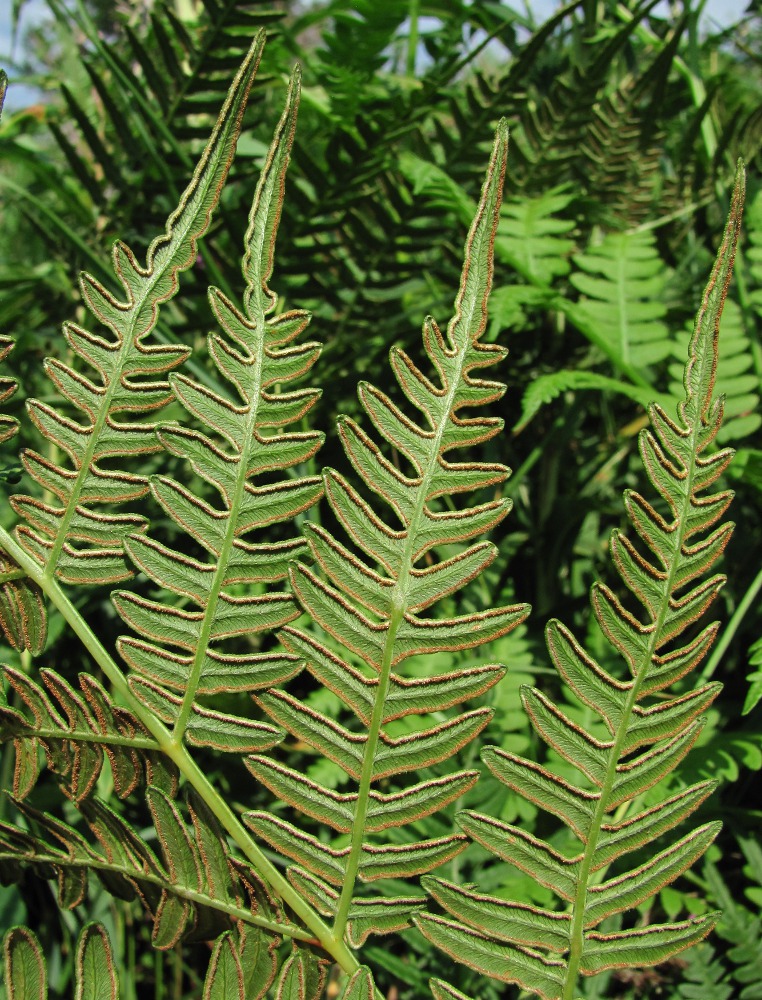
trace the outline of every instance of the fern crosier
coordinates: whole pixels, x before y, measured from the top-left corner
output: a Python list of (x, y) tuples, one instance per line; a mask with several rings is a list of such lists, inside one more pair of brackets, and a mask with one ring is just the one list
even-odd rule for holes
[[(720, 574), (703, 579), (723, 553), (733, 527), (730, 523), (715, 527), (733, 497), (729, 491), (707, 493), (733, 457), (730, 450), (711, 451), (722, 420), (723, 398), (713, 399), (718, 352), (719, 321), (731, 274), (743, 199), (743, 172), (739, 170), (724, 238), (696, 322), (684, 376), (685, 395), (674, 421), (655, 403), (650, 410), (653, 429), (642, 432), (640, 449), (649, 479), (669, 511), (666, 517), (634, 490), (625, 494), (625, 507), (642, 544), (637, 546), (618, 530), (611, 538), (611, 553), (622, 582), (642, 606), (644, 621), (632, 614), (610, 587), (597, 583), (592, 592), (592, 608), (601, 630), (626, 663), (632, 679), (620, 681), (598, 664), (564, 625), (554, 620), (547, 628), (548, 649), (559, 673), (577, 697), (600, 716), (609, 738), (594, 739), (539, 690), (525, 687), (521, 698), (538, 734), (586, 780), (581, 784), (559, 777), (546, 767), (491, 746), (481, 752), (486, 765), (502, 783), (562, 820), (582, 846), (573, 857), (521, 829), (477, 813), (463, 812), (458, 821), (464, 832), (505, 861), (526, 872), (561, 897), (563, 910), (553, 911), (506, 901), (436, 879), (426, 879), (428, 891), (454, 919), (422, 914), (417, 921), (426, 937), (457, 959), (497, 979), (516, 983), (548, 1000), (573, 1000), (578, 975), (593, 975), (608, 969), (657, 964), (707, 935), (718, 915), (605, 933), (601, 921), (637, 907), (678, 876), (704, 852), (718, 832), (719, 823), (707, 823), (656, 851), (650, 846), (692, 813), (717, 784), (706, 780), (647, 807), (640, 797), (676, 768), (698, 738), (702, 725), (701, 715), (721, 687), (711, 683), (686, 694), (668, 696), (665, 691), (702, 661), (718, 630), (716, 622), (694, 633), (693, 626), (709, 607), (725, 581)], [(612, 878), (607, 869), (637, 850), (636, 867), (618, 866)]]
[(409, 783), (404, 776), (449, 758), (483, 729), (491, 714), (487, 707), (464, 712), (428, 728), (409, 727), (397, 737), (389, 724), (410, 716), (439, 713), (487, 690), (503, 675), (503, 667), (490, 665), (420, 678), (405, 676), (403, 664), (416, 655), (472, 648), (507, 632), (524, 619), (529, 609), (521, 604), (448, 619), (420, 616), (489, 566), (497, 552), (488, 540), (461, 547), (456, 555), (436, 558), (443, 546), (467, 542), (502, 520), (511, 504), (502, 498), (459, 509), (444, 509), (442, 499), (504, 482), (509, 472), (502, 464), (452, 460), (452, 452), (491, 439), (503, 425), (498, 418), (463, 415), (463, 409), (481, 406), (501, 397), (505, 387), (473, 373), (504, 358), (504, 349), (482, 343), (507, 149), (506, 124), (499, 128), (481, 199), (466, 244), (466, 257), (454, 315), (445, 337), (431, 317), (424, 323), (424, 344), (437, 378), (431, 381), (403, 350), (393, 349), (390, 362), (402, 392), (423, 416), (413, 421), (375, 386), (361, 383), (359, 397), (381, 440), (410, 463), (410, 474), (400, 471), (368, 433), (350, 418), (339, 421), (345, 453), (362, 483), (397, 517), (393, 525), (334, 469), (325, 472), (325, 490), (332, 510), (357, 551), (351, 550), (323, 527), (308, 524), (306, 533), (315, 565), (296, 564), (291, 573), (294, 593), (315, 624), (343, 648), (339, 655), (314, 632), (287, 627), (281, 634), (285, 647), (305, 659), (308, 670), (340, 699), (350, 718), (345, 726), (282, 691), (272, 690), (256, 699), (276, 723), (341, 767), (356, 790), (340, 794), (263, 755), (249, 758), (251, 772), (293, 807), (349, 838), (335, 847), (264, 811), (245, 814), (247, 825), (297, 865), (289, 869), (290, 880), (332, 921), (333, 938), (358, 945), (372, 932), (383, 933), (406, 926), (422, 897), (368, 894), (356, 884), (422, 874), (456, 855), (466, 844), (462, 834), (418, 841), (412, 831), (400, 832), (391, 845), (378, 835), (387, 829), (404, 829), (453, 801), (475, 783), (477, 772), (459, 772)]
[(217, 713), (196, 703), (197, 696), (262, 689), (291, 677), (301, 668), (298, 656), (276, 652), (227, 651), (231, 641), (259, 642), (263, 634), (294, 619), (299, 613), (289, 592), (260, 592), (267, 585), (283, 583), (289, 562), (306, 547), (300, 538), (265, 543), (249, 541), (252, 532), (294, 518), (317, 501), (322, 493), (322, 480), (318, 476), (285, 478), (257, 486), (255, 479), (274, 472), (286, 475), (315, 454), (322, 441), (321, 433), (283, 430), (303, 417), (319, 397), (319, 390), (307, 389), (276, 393), (272, 390), (304, 375), (318, 358), (319, 346), (313, 342), (289, 346), (308, 324), (310, 314), (297, 309), (273, 316), (278, 297), (267, 287), (273, 268), (275, 239), (283, 201), (285, 178), (296, 125), (300, 80), (298, 69), (292, 77), (285, 108), (257, 187), (246, 236), (243, 274), (246, 284), (241, 311), (217, 288), (210, 289), (210, 303), (223, 332), (209, 335), (209, 352), (220, 374), (239, 397), (232, 401), (182, 374), (171, 376), (172, 391), (185, 408), (207, 428), (207, 433), (177, 425), (160, 425), (157, 437), (168, 451), (188, 461), (196, 474), (218, 491), (220, 506), (212, 506), (169, 477), (152, 477), (150, 492), (179, 529), (203, 549), (208, 558), (199, 560), (141, 534), (132, 534), (124, 544), (131, 559), (153, 582), (192, 606), (190, 610), (122, 591), (112, 595), (119, 614), (142, 638), (121, 638), (120, 653), (134, 672), (130, 682), (136, 696), (173, 728), (174, 740), (241, 753), (271, 748), (283, 732), (269, 725)]

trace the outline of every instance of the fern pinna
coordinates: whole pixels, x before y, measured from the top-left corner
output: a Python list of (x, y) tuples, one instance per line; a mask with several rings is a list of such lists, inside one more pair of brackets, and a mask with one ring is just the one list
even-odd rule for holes
[[(276, 815), (257, 810), (244, 815), (248, 826), (296, 864), (289, 869), (290, 879), (332, 923), (332, 936), (357, 946), (369, 935), (405, 927), (424, 899), (364, 889), (359, 885), (427, 872), (464, 849), (463, 834), (420, 840), (404, 829), (462, 795), (477, 779), (473, 770), (415, 781), (415, 773), (452, 756), (485, 727), (491, 712), (485, 706), (396, 736), (390, 724), (409, 716), (439, 713), (487, 690), (503, 675), (503, 667), (492, 665), (419, 678), (405, 673), (405, 663), (417, 655), (470, 648), (504, 634), (525, 618), (527, 606), (504, 607), (454, 618), (431, 618), (424, 613), (490, 565), (497, 551), (487, 540), (462, 546), (455, 556), (437, 557), (443, 546), (468, 542), (502, 520), (511, 506), (505, 498), (457, 508), (442, 500), (504, 482), (509, 472), (503, 465), (457, 459), (457, 449), (469, 448), (498, 434), (503, 422), (496, 418), (470, 415), (469, 410), (500, 398), (505, 387), (474, 374), (505, 357), (504, 349), (479, 342), (487, 322), (486, 304), (492, 277), (492, 248), (498, 220), (507, 149), (507, 130), (500, 124), (479, 207), (466, 244), (466, 258), (454, 314), (445, 336), (431, 317), (424, 322), (424, 344), (436, 377), (430, 380), (403, 350), (392, 349), (391, 365), (404, 396), (422, 414), (416, 422), (380, 390), (363, 382), (359, 398), (379, 437), (410, 465), (404, 472), (385, 455), (377, 442), (351, 418), (340, 419), (340, 433), (346, 454), (362, 485), (375, 494), (389, 513), (381, 513), (346, 477), (331, 469), (324, 474), (327, 499), (353, 550), (320, 525), (307, 525), (306, 534), (315, 565), (297, 564), (292, 571), (292, 588), (302, 606), (325, 634), (288, 627), (280, 632), (285, 647), (306, 660), (307, 669), (342, 701), (347, 717), (338, 722), (285, 692), (273, 690), (256, 698), (271, 718), (299, 740), (339, 765), (355, 789), (339, 793), (265, 755), (249, 757), (250, 771), (280, 798), (344, 837), (331, 843), (316, 838)], [(404, 830), (389, 843), (383, 831)]]
[[(729, 491), (709, 492), (729, 463), (733, 452), (711, 448), (722, 422), (723, 398), (714, 399), (720, 315), (729, 284), (740, 223), (744, 182), (739, 168), (726, 231), (696, 322), (684, 375), (685, 396), (675, 421), (657, 404), (650, 407), (652, 430), (643, 430), (639, 446), (649, 479), (666, 508), (665, 515), (635, 491), (625, 493), (626, 510), (642, 544), (634, 543), (618, 530), (611, 537), (611, 553), (622, 582), (642, 606), (641, 618), (633, 614), (610, 587), (598, 583), (592, 590), (592, 609), (602, 632), (626, 662), (632, 679), (619, 680), (597, 663), (563, 624), (554, 620), (547, 627), (547, 643), (555, 667), (576, 697), (601, 717), (609, 738), (596, 740), (538, 689), (524, 688), (521, 698), (538, 734), (586, 780), (582, 783), (569, 781), (541, 765), (490, 746), (481, 753), (487, 767), (502, 783), (564, 821), (582, 848), (569, 857), (548, 842), (495, 819), (472, 812), (460, 813), (459, 825), (471, 838), (557, 893), (563, 904), (558, 912), (511, 902), (433, 878), (425, 886), (450, 916), (421, 915), (417, 921), (426, 937), (457, 959), (497, 979), (515, 983), (549, 1000), (574, 1000), (578, 975), (590, 976), (608, 969), (655, 965), (707, 935), (719, 915), (612, 931), (601, 927), (602, 921), (638, 906), (687, 869), (705, 851), (718, 832), (719, 823), (704, 824), (658, 850), (651, 845), (696, 810), (717, 784), (707, 780), (650, 803), (642, 796), (677, 766), (699, 736), (703, 713), (721, 687), (714, 683), (670, 697), (665, 692), (702, 661), (718, 630), (717, 622), (693, 629), (725, 582), (720, 574), (702, 580), (722, 554), (734, 526), (729, 523), (716, 527), (733, 497)], [(632, 852), (638, 852), (635, 868), (617, 864)], [(440, 984), (438, 996), (463, 996)]]
[[(89, 419), (82, 425), (44, 403), (30, 404), (34, 421), (70, 455), (74, 470), (35, 454), (27, 455), (28, 470), (62, 502), (60, 507), (16, 497), (16, 508), (33, 521), (19, 529), (18, 540), (0, 528), (3, 548), (19, 567), (5, 574), (6, 586), (24, 574), (51, 599), (111, 683), (120, 705), (92, 675), (80, 675), (80, 693), (53, 670), (41, 670), (41, 684), (17, 669), (4, 670), (13, 697), (0, 704), (2, 737), (15, 743), (14, 804), (24, 824), (0, 823), (0, 875), (15, 881), (26, 867), (57, 875), (60, 906), (73, 907), (82, 902), (91, 870), (116, 897), (141, 899), (153, 921), (153, 946), (170, 949), (190, 930), (209, 940), (226, 927), (238, 925), (234, 943), (223, 934), (215, 949), (209, 983), (255, 980), (251, 995), (261, 997), (276, 975), (275, 946), (283, 935), (294, 941), (326, 937), (328, 930), (264, 856), (190, 754), (190, 745), (245, 752), (272, 746), (284, 733), (274, 726), (231, 716), (197, 704), (197, 697), (270, 685), (296, 672), (301, 664), (293, 654), (250, 651), (263, 632), (297, 616), (291, 595), (263, 590), (286, 579), (286, 561), (305, 546), (296, 539), (256, 545), (246, 537), (252, 530), (297, 515), (322, 494), (319, 477), (250, 483), (255, 475), (287, 472), (318, 450), (321, 435), (280, 430), (306, 413), (318, 395), (313, 389), (275, 394), (271, 388), (306, 373), (317, 355), (317, 345), (287, 346), (305, 328), (309, 315), (298, 309), (273, 318), (276, 299), (267, 287), (298, 103), (299, 79), (295, 72), (252, 207), (244, 261), (244, 311), (214, 288), (209, 296), (224, 333), (211, 335), (209, 352), (239, 398), (235, 403), (179, 374), (166, 383), (140, 381), (176, 364), (188, 351), (145, 344), (160, 305), (176, 291), (178, 271), (196, 259), (196, 241), (208, 224), (233, 154), (244, 106), (265, 38), (259, 35), (235, 79), (217, 125), (179, 209), (171, 215), (165, 235), (152, 243), (144, 269), (121, 243), (113, 251), (126, 299), (119, 301), (84, 276), (85, 300), (114, 335), (113, 341), (71, 325), (65, 330), (74, 353), (99, 370), (101, 386), (56, 361), (47, 365), (57, 387)], [(110, 582), (133, 575), (131, 562), (171, 595), (165, 607), (131, 593), (114, 594), (115, 606), (142, 637), (124, 637), (119, 645), (133, 674), (129, 682), (58, 584)], [(163, 448), (189, 459), (197, 473), (218, 489), (221, 507), (213, 507), (167, 477), (123, 476), (99, 465), (101, 460)], [(146, 525), (136, 518), (91, 510), (91, 506), (137, 498), (150, 490), (157, 503), (208, 553), (206, 563), (145, 536)], [(125, 798), (143, 781), (160, 855), (115, 811), (94, 794), (107, 754), (116, 794)], [(171, 425), (126, 424), (114, 416), (126, 410), (157, 407), (172, 396), (185, 405), (217, 438)], [(25, 802), (42, 769), (43, 759), (79, 812), (78, 828)], [(289, 921), (260, 878), (263, 870), (310, 930)], [(321, 965), (308, 955), (298, 968), (319, 984)], [(358, 966), (345, 947), (332, 951), (348, 972)], [(174, 801), (184, 777), (186, 808)], [(253, 638), (248, 646), (228, 647), (244, 634)], [(113, 544), (104, 550), (92, 524)], [(238, 845), (242, 856), (233, 856), (228, 838)], [(87, 826), (95, 847), (79, 831)]]
[(26, 471), (55, 500), (49, 503), (24, 494), (13, 497), (10, 503), (26, 523), (15, 529), (18, 542), (43, 568), (46, 576), (71, 584), (113, 583), (133, 576), (123, 556), (123, 537), (147, 526), (144, 517), (114, 512), (111, 507), (135, 500), (148, 492), (147, 478), (131, 472), (115, 471), (112, 464), (161, 449), (152, 424), (133, 419), (161, 408), (172, 398), (168, 383), (159, 377), (188, 358), (189, 348), (147, 342), (162, 305), (177, 292), (178, 274), (196, 262), (198, 241), (207, 229), (230, 166), (250, 86), (261, 55), (263, 35), (243, 63), (208, 145), (177, 208), (169, 218), (165, 233), (152, 242), (143, 267), (125, 244), (117, 241), (113, 249), (113, 269), (121, 287), (119, 299), (87, 272), (80, 277), (82, 299), (96, 321), (110, 331), (108, 338), (70, 322), (63, 328), (70, 350), (89, 375), (55, 358), (45, 361), (46, 372), (59, 393), (72, 405), (78, 418), (41, 400), (28, 401), (29, 415), (47, 442), (67, 455), (69, 463), (58, 463), (40, 453), (28, 449), (22, 457)]
[(274, 394), (272, 386), (286, 384), (309, 370), (320, 352), (316, 343), (290, 344), (307, 326), (309, 314), (297, 308), (273, 317), (277, 299), (266, 284), (273, 270), (274, 246), (298, 105), (299, 77), (293, 74), (286, 106), (259, 182), (250, 217), (243, 266), (246, 288), (241, 311), (217, 288), (210, 289), (210, 303), (222, 330), (209, 336), (209, 354), (237, 397), (234, 402), (182, 374), (171, 376), (172, 391), (187, 410), (209, 430), (208, 434), (179, 425), (160, 425), (157, 436), (168, 451), (188, 461), (195, 472), (218, 492), (219, 506), (211, 505), (181, 484), (164, 476), (151, 478), (151, 493), (182, 533), (188, 533), (207, 555), (199, 560), (141, 534), (133, 534), (124, 542), (131, 560), (155, 583), (191, 607), (171, 607), (124, 590), (112, 596), (120, 615), (142, 638), (121, 638), (119, 652), (138, 676), (130, 679), (134, 693), (173, 728), (174, 739), (240, 753), (267, 749), (280, 739), (283, 731), (268, 725), (222, 715), (196, 704), (197, 696), (266, 688), (291, 676), (301, 667), (297, 656), (280, 652), (241, 652), (229, 646), (245, 635), (250, 647), (265, 634), (300, 614), (290, 593), (265, 591), (266, 586), (286, 580), (288, 563), (306, 546), (300, 538), (265, 543), (249, 541), (253, 532), (294, 517), (316, 502), (323, 490), (320, 477), (291, 477), (256, 485), (256, 479), (275, 472), (282, 476), (317, 452), (323, 437), (318, 433), (282, 430), (302, 418), (319, 396), (318, 390), (302, 389)]

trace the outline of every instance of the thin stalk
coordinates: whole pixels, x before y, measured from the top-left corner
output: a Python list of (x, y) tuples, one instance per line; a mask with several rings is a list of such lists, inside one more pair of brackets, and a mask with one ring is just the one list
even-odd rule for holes
[(409, 28), (408, 35), (407, 55), (406, 66), (406, 74), (408, 78), (415, 78), (416, 59), (419, 37), (419, 0), (409, 0), (408, 13)]

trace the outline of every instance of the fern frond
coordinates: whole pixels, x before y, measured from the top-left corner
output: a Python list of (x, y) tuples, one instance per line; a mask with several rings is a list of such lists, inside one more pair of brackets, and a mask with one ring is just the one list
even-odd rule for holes
[(684, 953), (683, 958), (686, 967), (682, 970), (682, 982), (678, 985), (676, 995), (681, 1000), (704, 1000), (710, 996), (713, 1000), (733, 1000), (733, 986), (728, 982), (726, 970), (722, 962), (718, 959), (712, 946), (706, 942), (701, 942)]
[[(424, 323), (424, 345), (435, 375), (431, 380), (402, 349), (392, 350), (391, 365), (406, 399), (421, 412), (417, 421), (406, 415), (383, 391), (363, 382), (358, 396), (381, 442), (396, 448), (410, 465), (404, 473), (386, 457), (372, 436), (351, 419), (341, 418), (339, 427), (344, 449), (359, 479), (379, 500), (371, 505), (342, 474), (328, 469), (324, 480), (329, 501), (354, 550), (321, 526), (308, 525), (306, 533), (315, 567), (295, 564), (291, 584), (302, 607), (343, 652), (337, 655), (318, 635), (287, 626), (281, 638), (292, 654), (304, 658), (311, 673), (339, 696), (350, 718), (346, 726), (282, 691), (269, 691), (255, 699), (278, 725), (340, 765), (354, 790), (339, 794), (265, 756), (249, 758), (251, 773), (296, 809), (350, 836), (338, 846), (321, 841), (278, 816), (258, 811), (244, 815), (248, 826), (296, 864), (288, 876), (333, 922), (333, 936), (357, 944), (370, 935), (404, 927), (422, 899), (360, 892), (357, 884), (425, 873), (462, 850), (462, 834), (419, 840), (406, 828), (451, 802), (475, 782), (476, 772), (461, 772), (411, 783), (403, 775), (451, 757), (482, 731), (492, 713), (485, 708), (464, 712), (429, 727), (389, 725), (415, 715), (438, 713), (493, 686), (504, 670), (494, 665), (418, 678), (404, 675), (404, 664), (414, 656), (472, 648), (508, 632), (527, 616), (527, 606), (505, 607), (450, 619), (429, 617), (428, 611), (479, 573), (495, 559), (496, 547), (484, 541), (463, 545), (504, 518), (511, 502), (498, 498), (466, 508), (445, 507), (444, 498), (502, 483), (509, 473), (501, 464), (456, 461), (456, 449), (490, 439), (501, 429), (501, 420), (463, 413), (501, 397), (504, 387), (475, 373), (505, 357), (503, 349), (480, 343), (487, 321), (487, 299), (492, 279), (492, 249), (498, 221), (507, 147), (507, 129), (500, 125), (478, 209), (466, 243), (466, 260), (453, 318), (445, 336), (431, 317)], [(390, 827), (406, 831), (391, 844), (377, 835)], [(441, 556), (441, 547), (458, 543), (456, 555)]]
[(571, 274), (571, 283), (585, 296), (577, 303), (564, 306), (564, 310), (572, 321), (590, 341), (607, 355), (617, 369), (637, 384), (644, 385), (642, 370), (668, 357), (672, 351), (665, 315), (664, 293), (666, 281), (663, 263), (657, 251), (653, 234), (649, 230), (607, 234), (602, 243), (573, 258), (577, 269)]
[[(530, 181), (548, 186), (573, 170), (579, 154), (578, 143), (594, 120), (607, 86), (617, 71), (616, 60), (628, 44), (638, 25), (654, 6), (653, 0), (646, 0), (635, 5), (630, 19), (621, 24), (615, 22), (610, 31), (600, 33), (583, 44), (579, 25), (578, 51), (571, 66), (566, 71), (556, 75), (551, 86), (537, 96), (535, 101), (524, 101), (516, 134), (516, 161), (520, 183)], [(517, 83), (522, 87), (525, 82), (519, 79)]]
[[(722, 324), (723, 351), (718, 360), (716, 378), (718, 391), (725, 398), (724, 421), (718, 433), (718, 441), (723, 444), (732, 443), (750, 435), (762, 425), (762, 416), (757, 412), (759, 405), (760, 378), (756, 371), (751, 338), (745, 328), (742, 314), (738, 304), (732, 300), (728, 300), (723, 311)], [(679, 398), (679, 370), (677, 365), (670, 365), (670, 374), (673, 379), (670, 389), (673, 395)], [(677, 349), (673, 340), (673, 353)]]
[(459, 815), (460, 828), (489, 851), (533, 877), (560, 897), (559, 911), (512, 903), (435, 879), (424, 880), (449, 917), (421, 914), (416, 921), (426, 937), (459, 961), (498, 980), (516, 983), (548, 1000), (574, 1000), (577, 978), (616, 968), (657, 964), (703, 938), (717, 921), (717, 914), (607, 933), (599, 927), (605, 918), (630, 911), (677, 877), (702, 854), (718, 832), (719, 824), (708, 823), (657, 849), (652, 844), (693, 812), (716, 783), (693, 785), (645, 809), (640, 797), (675, 768), (702, 731), (701, 714), (719, 691), (719, 685), (707, 684), (690, 693), (669, 697), (665, 691), (699, 663), (717, 633), (717, 623), (693, 629), (724, 583), (722, 575), (707, 576), (725, 549), (733, 524), (716, 526), (732, 499), (728, 491), (708, 493), (733, 456), (729, 450), (711, 450), (722, 420), (723, 400), (714, 398), (720, 316), (731, 274), (743, 200), (743, 172), (739, 170), (724, 238), (696, 322), (684, 375), (684, 395), (675, 421), (656, 403), (650, 408), (653, 430), (642, 432), (641, 452), (649, 479), (668, 510), (663, 514), (636, 492), (627, 491), (624, 504), (642, 544), (635, 544), (618, 530), (611, 537), (611, 552), (621, 580), (641, 608), (638, 618), (611, 588), (597, 583), (592, 592), (592, 608), (602, 632), (627, 663), (630, 679), (620, 681), (597, 663), (564, 625), (554, 620), (547, 627), (548, 646), (556, 669), (580, 701), (599, 715), (608, 731), (605, 740), (592, 737), (538, 689), (525, 688), (521, 695), (536, 732), (564, 760), (584, 776), (582, 783), (561, 777), (547, 767), (491, 746), (481, 754), (496, 779), (564, 822), (581, 846), (573, 857), (519, 828), (471, 811)]
[(603, 207), (608, 217), (606, 222), (618, 217), (625, 228), (641, 221), (659, 195), (665, 135), (663, 108), (668, 91), (666, 85), (691, 14), (687, 12), (673, 26), (666, 37), (658, 42), (653, 60), (647, 64), (648, 50), (638, 59), (638, 75), (627, 75), (611, 93), (607, 94), (595, 106), (580, 147), (587, 164), (584, 182), (586, 188)]
[(499, 260), (510, 265), (526, 282), (536, 286), (551, 286), (555, 280), (568, 274), (570, 267), (568, 257), (574, 245), (569, 236), (574, 226), (573, 220), (564, 218), (563, 214), (573, 200), (573, 194), (561, 185), (534, 197), (508, 200), (503, 204), (501, 226), (496, 242), (496, 255)]
[(11, 708), (4, 697), (0, 712), (3, 740), (13, 740), (15, 755), (13, 794), (18, 799), (25, 799), (35, 786), (42, 769), (42, 749), (46, 768), (59, 777), (68, 796), (77, 803), (92, 794), (106, 756), (110, 764), (115, 790), (119, 798), (127, 798), (141, 782), (161, 786), (173, 792), (177, 789), (177, 773), (173, 764), (160, 751), (157, 743), (137, 719), (127, 710), (116, 705), (100, 683), (90, 674), (80, 674), (81, 696), (56, 672), (46, 669), (40, 671), (44, 686), (36, 683), (24, 673), (6, 666), (3, 671), (5, 679), (20, 703), (19, 709)]
[[(38, 586), (30, 580), (4, 552), (0, 550), (0, 628), (11, 648), (20, 651), (27, 650), (34, 655), (39, 654), (45, 646), (47, 635), (47, 616), (41, 592)], [(12, 439), (18, 432), (19, 420), (6, 414), (0, 414), (0, 444)], [(3, 375), (0, 379), (0, 407), (16, 393), (18, 387), (15, 379)], [(11, 338), (0, 335), (0, 365), (4, 362), (15, 345)], [(0, 116), (3, 108), (7, 87), (7, 75), (0, 69)], [(6, 478), (7, 473), (4, 468), (0, 473), (0, 478)]]
[[(17, 419), (5, 414), (0, 414), (0, 444), (15, 436), (18, 431), (19, 423)], [(18, 387), (16, 381), (12, 378), (3, 375), (0, 379), (0, 405), (5, 404), (15, 393)], [(8, 337), (0, 335), (0, 363), (4, 362), (8, 355), (13, 350), (14, 342)]]
[[(36, 656), (44, 649), (47, 636), (47, 614), (39, 586), (30, 580), (6, 554), (0, 550), (0, 627), (6, 640), (13, 649), (20, 651), (27, 650)], [(0, 413), (0, 443), (10, 440), (17, 434), (19, 426), (18, 419)], [(0, 406), (10, 399), (17, 390), (17, 381), (8, 377), (0, 377)], [(0, 336), (0, 364), (4, 361), (15, 345), (10, 338)], [(0, 110), (4, 94), (4, 81), (0, 77)]]
[[(195, 797), (188, 800), (189, 826), (179, 805), (156, 786), (147, 787), (147, 801), (160, 850), (159, 854), (115, 811), (95, 796), (79, 802), (78, 809), (98, 848), (92, 846), (69, 824), (16, 799), (12, 800), (24, 819), (25, 829), (7, 822), (0, 823), (0, 860), (6, 880), (18, 879), (26, 868), (48, 877), (51, 870), (55, 873), (60, 907), (70, 909), (80, 905), (87, 896), (87, 872), (94, 873), (114, 897), (140, 900), (153, 924), (152, 941), (155, 948), (170, 949), (191, 930), (202, 939), (211, 939), (233, 925), (246, 925), (252, 959), (263, 975), (273, 960), (264, 960), (284, 935), (299, 941), (309, 936), (287, 919), (279, 902), (273, 897), (250, 865), (232, 856), (223, 832), (207, 807)], [(261, 959), (256, 961), (255, 950), (264, 950)]]
[(589, 390), (604, 391), (621, 394), (647, 407), (651, 395), (646, 390), (624, 381), (607, 377), (592, 371), (574, 370), (562, 370), (538, 376), (527, 388), (522, 399), (522, 410), (521, 417), (515, 428), (516, 432), (524, 429), (542, 407), (566, 391)]
[(230, 89), (223, 112), (177, 209), (169, 217), (165, 233), (152, 242), (143, 267), (125, 244), (116, 242), (112, 255), (115, 274), (121, 287), (121, 298), (116, 297), (95, 278), (83, 272), (80, 283), (83, 300), (96, 321), (110, 332), (106, 337), (73, 323), (65, 324), (64, 335), (75, 357), (92, 371), (88, 374), (52, 358), (44, 363), (50, 381), (71, 405), (76, 417), (39, 399), (27, 402), (30, 416), (47, 443), (67, 454), (68, 466), (29, 449), (22, 457), (26, 471), (56, 499), (51, 503), (16, 494), (10, 502), (26, 523), (16, 529), (18, 541), (44, 568), (46, 573), (68, 583), (112, 583), (133, 575), (123, 559), (123, 537), (145, 527), (142, 518), (112, 511), (113, 506), (137, 499), (149, 490), (146, 477), (116, 470), (121, 459), (154, 452), (160, 447), (153, 424), (133, 419), (161, 408), (171, 397), (168, 384), (160, 377), (187, 357), (188, 349), (148, 343), (161, 306), (176, 293), (179, 273), (194, 264), (198, 240), (208, 227), (232, 159), (248, 92), (261, 55), (263, 36), (254, 43)]
[(762, 979), (762, 951), (759, 946), (762, 936), (762, 919), (757, 901), (762, 883), (762, 857), (759, 846), (752, 835), (737, 838), (745, 864), (743, 870), (745, 889), (743, 894), (753, 902), (751, 907), (744, 905), (737, 885), (728, 886), (717, 867), (711, 862), (707, 862), (705, 869), (706, 882), (712, 903), (722, 909), (722, 914), (717, 926), (717, 936), (730, 945), (725, 955), (731, 981), (735, 984), (734, 995), (743, 1000), (755, 1000), (759, 996)]
[[(223, 397), (183, 374), (169, 377), (176, 399), (205, 427), (205, 432), (168, 424), (159, 426), (158, 438), (167, 451), (188, 461), (196, 473), (216, 490), (221, 506), (212, 506), (172, 479), (157, 476), (150, 482), (153, 496), (181, 531), (190, 535), (206, 555), (206, 560), (194, 559), (147, 536), (132, 534), (124, 543), (131, 560), (150, 579), (193, 609), (147, 600), (131, 592), (116, 591), (112, 598), (119, 614), (142, 638), (121, 638), (118, 648), (129, 667), (141, 676), (131, 679), (134, 694), (173, 727), (178, 742), (186, 732), (189, 742), (240, 753), (267, 749), (280, 739), (281, 729), (215, 713), (194, 703), (198, 695), (268, 688), (298, 672), (301, 660), (290, 653), (229, 651), (230, 641), (242, 637), (256, 643), (261, 635), (294, 619), (299, 613), (290, 594), (280, 591), (263, 593), (263, 586), (284, 581), (289, 561), (306, 547), (300, 539), (256, 543), (250, 540), (251, 533), (297, 516), (317, 501), (323, 489), (320, 477), (285, 477), (273, 483), (271, 473), (285, 474), (314, 455), (323, 440), (318, 432), (285, 430), (308, 412), (320, 394), (318, 390), (275, 391), (309, 370), (320, 352), (316, 343), (291, 344), (309, 322), (309, 313), (296, 309), (274, 316), (277, 298), (267, 285), (273, 269), (274, 249), (298, 107), (299, 75), (296, 71), (253, 202), (246, 239), (243, 273), (246, 284), (241, 310), (217, 288), (210, 289), (210, 303), (223, 332), (209, 335), (209, 351), (221, 376), (230, 384), (234, 399)], [(270, 480), (256, 485), (264, 473)], [(176, 696), (163, 688), (181, 691)]]

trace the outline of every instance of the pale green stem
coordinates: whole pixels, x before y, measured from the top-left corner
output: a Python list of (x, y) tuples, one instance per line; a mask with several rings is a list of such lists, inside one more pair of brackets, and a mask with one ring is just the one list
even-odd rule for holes
[(0, 527), (0, 549), (25, 570), (29, 578), (39, 585), (49, 599), (53, 603), (108, 679), (114, 690), (155, 739), (159, 747), (176, 765), (181, 774), (199, 795), (261, 877), (288, 906), (310, 931), (323, 949), (338, 963), (345, 972), (350, 974), (359, 967), (356, 957), (342, 940), (336, 940), (324, 922), (255, 844), (250, 834), (185, 748), (174, 743), (169, 730), (134, 695), (122, 672), (66, 595), (57, 581), (47, 574), (4, 528)]
[(408, 7), (408, 19), (409, 23), (407, 52), (406, 73), (407, 77), (411, 78), (415, 78), (417, 47), (418, 49), (419, 31), (419, 0), (409, 0)]

